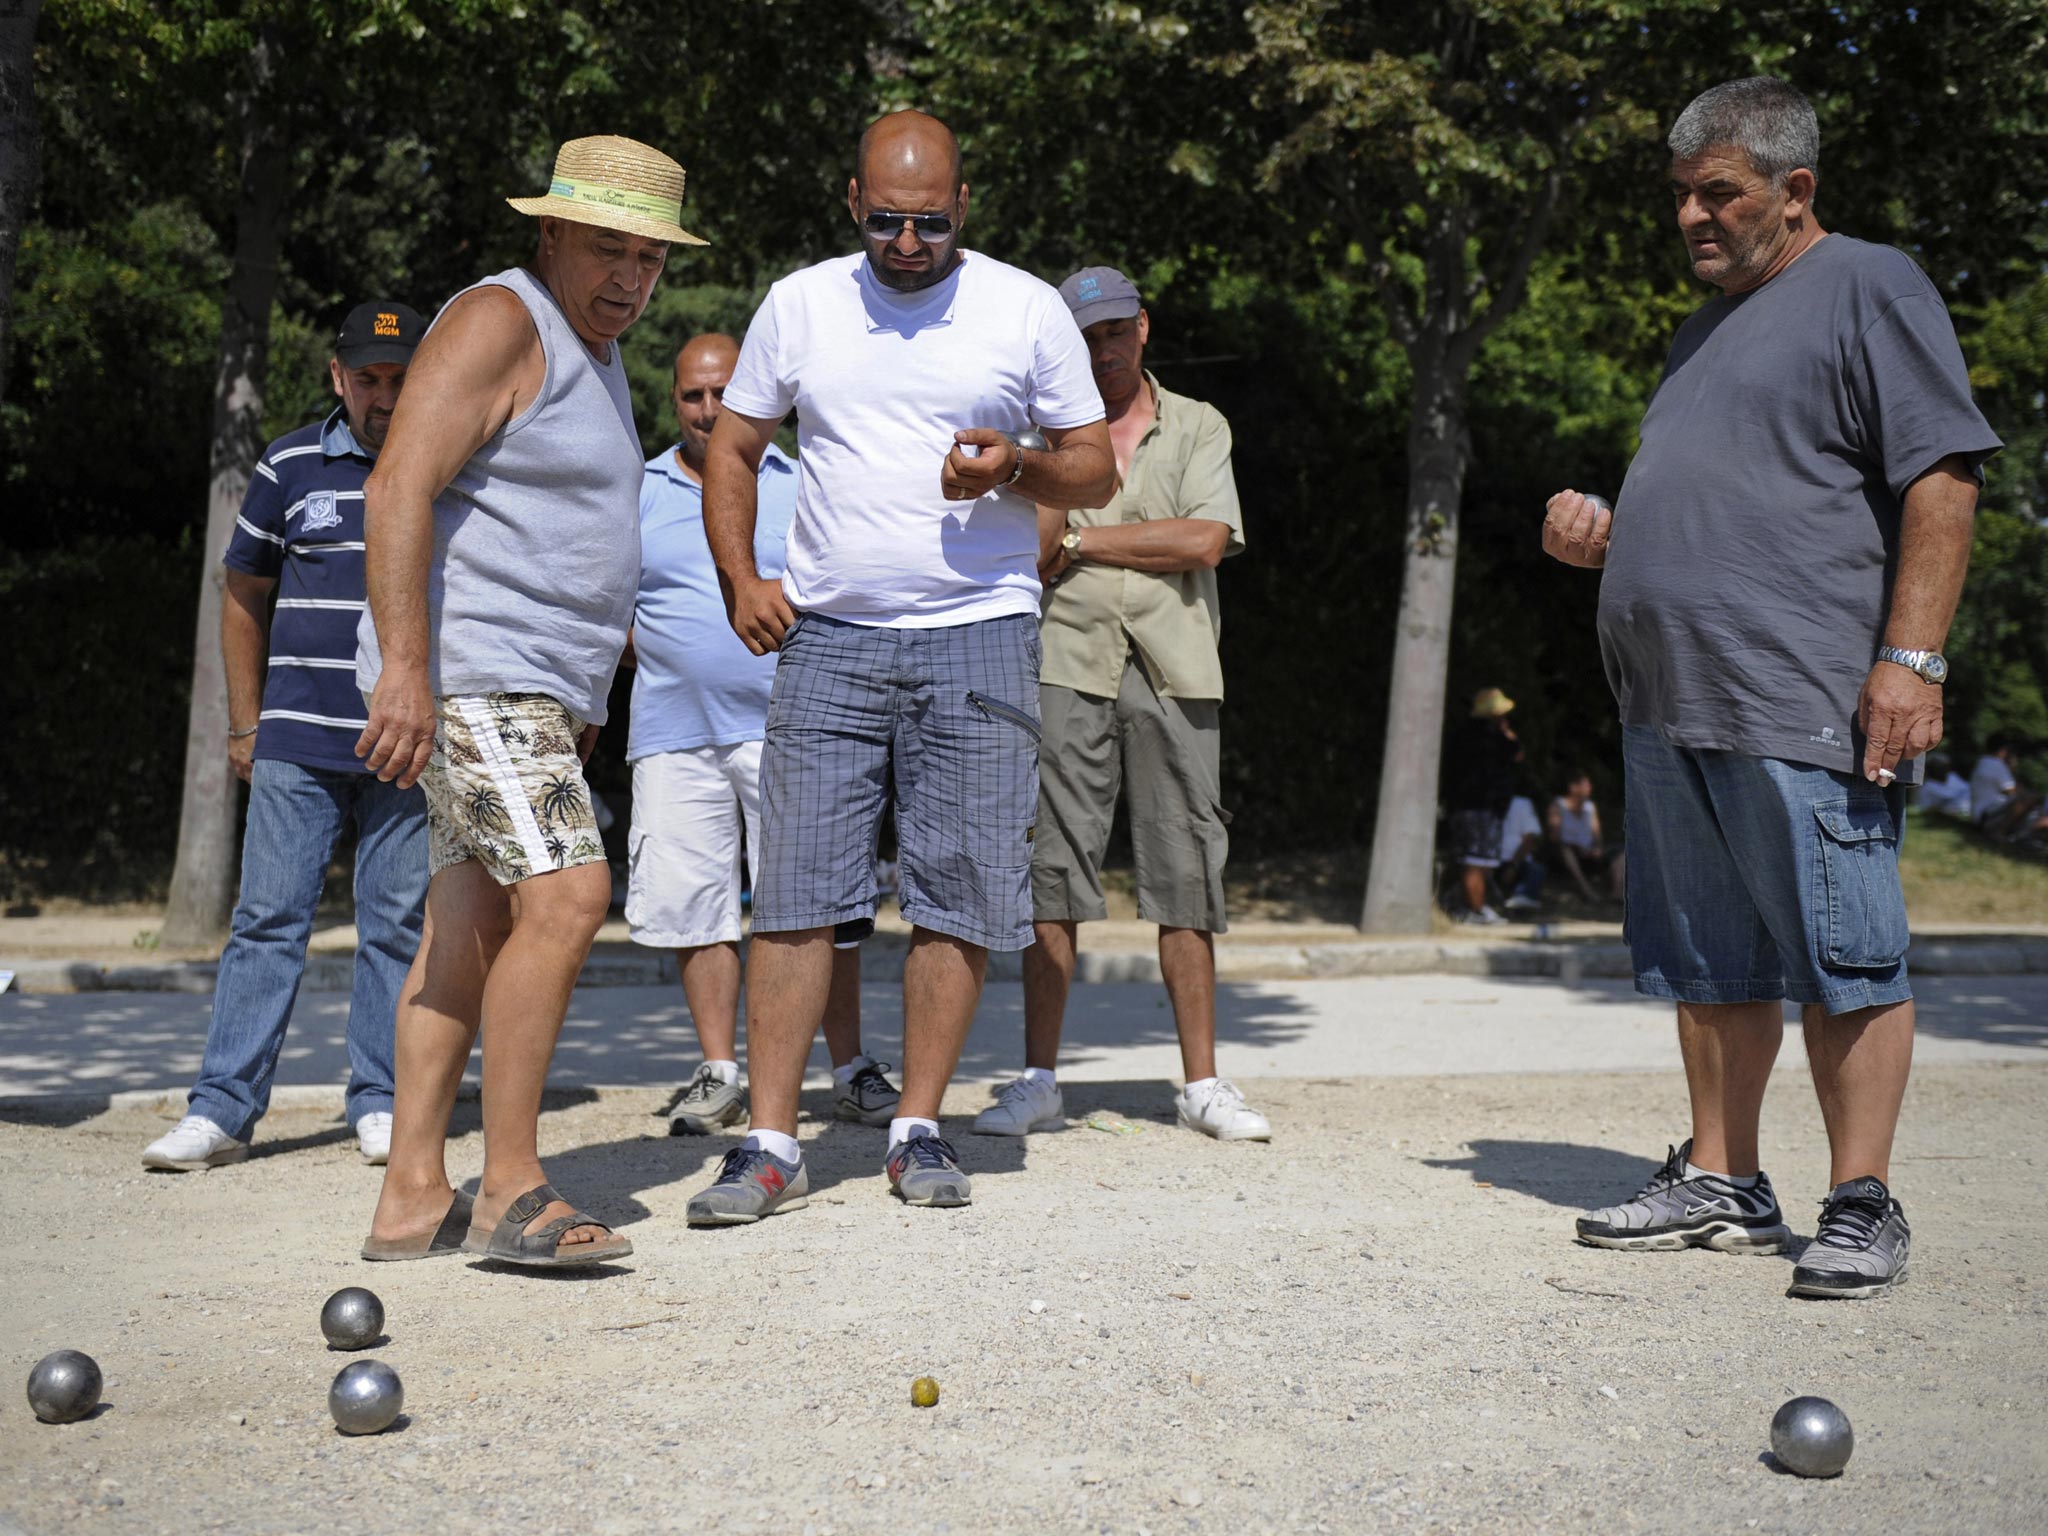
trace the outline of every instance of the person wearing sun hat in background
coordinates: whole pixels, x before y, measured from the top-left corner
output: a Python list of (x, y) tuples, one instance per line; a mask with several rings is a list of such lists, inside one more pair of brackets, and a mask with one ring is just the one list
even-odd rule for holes
[[(424, 937), (398, 1009), (395, 1117), (391, 1156), (364, 1258), (409, 1260), (457, 1249), (536, 1269), (595, 1264), (629, 1255), (631, 1243), (560, 1197), (547, 1181), (536, 1150), (540, 1098), (572, 988), (610, 903), (611, 880), (582, 769), (600, 727), (638, 593), (641, 460), (619, 340), (644, 310), (674, 244), (706, 244), (679, 226), (685, 170), (668, 156), (628, 138), (594, 136), (563, 144), (546, 195), (507, 201), (540, 222), (533, 262), (488, 277), (450, 300), (421, 346), (412, 385), (366, 493), (369, 610), (359, 632), (358, 684), (370, 699), (357, 751), (382, 780), (426, 787), (431, 871)], [(447, 1122), (476, 1036), (483, 1034), (484, 1171), (473, 1203), (449, 1185), (444, 1157)]]
[(1516, 792), (1516, 772), (1523, 750), (1509, 721), (1516, 705), (1499, 687), (1488, 687), (1475, 694), (1468, 717), (1454, 733), (1444, 756), (1443, 795), (1447, 813), (1447, 858), (1457, 863), (1465, 906), (1451, 914), (1460, 922), (1494, 925), (1507, 921), (1487, 900), (1489, 879), (1501, 860), (1504, 816)]

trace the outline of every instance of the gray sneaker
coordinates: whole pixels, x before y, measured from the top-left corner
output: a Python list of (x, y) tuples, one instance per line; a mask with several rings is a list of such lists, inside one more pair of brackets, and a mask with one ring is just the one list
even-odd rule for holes
[(1829, 1298), (1866, 1298), (1904, 1280), (1910, 1251), (1910, 1229), (1901, 1207), (1881, 1180), (1869, 1176), (1838, 1185), (1825, 1201), (1816, 1236), (1796, 1265), (1788, 1295)]
[(1693, 1143), (1689, 1139), (1669, 1151), (1665, 1162), (1631, 1201), (1591, 1212), (1577, 1220), (1577, 1239), (1590, 1245), (1630, 1251), (1662, 1251), (1704, 1247), (1726, 1252), (1773, 1254), (1781, 1251), (1791, 1237), (1767, 1176), (1760, 1174), (1754, 1187), (1743, 1188), (1711, 1173), (1687, 1178), (1684, 1168)]
[(714, 1184), (690, 1198), (685, 1211), (689, 1226), (708, 1226), (751, 1223), (765, 1216), (807, 1206), (808, 1174), (802, 1159), (789, 1163), (762, 1149), (741, 1145), (726, 1153)]
[(892, 1187), (906, 1204), (926, 1206), (963, 1206), (970, 1203), (970, 1179), (958, 1165), (956, 1152), (945, 1139), (921, 1129), (890, 1149), (884, 1166)]
[(886, 1076), (891, 1064), (871, 1060), (861, 1067), (846, 1084), (836, 1086), (836, 1117), (874, 1127), (886, 1126), (893, 1117), (900, 1098), (899, 1091)]
[(708, 1134), (735, 1125), (748, 1116), (745, 1090), (736, 1083), (727, 1084), (709, 1065), (701, 1065), (669, 1109), (670, 1135)]

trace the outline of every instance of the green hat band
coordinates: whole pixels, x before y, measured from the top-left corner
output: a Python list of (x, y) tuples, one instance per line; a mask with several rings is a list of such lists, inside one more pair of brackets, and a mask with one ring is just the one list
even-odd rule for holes
[(578, 203), (632, 214), (672, 225), (680, 223), (680, 199), (668, 199), (648, 194), (596, 183), (583, 183), (557, 178), (551, 182), (550, 196)]

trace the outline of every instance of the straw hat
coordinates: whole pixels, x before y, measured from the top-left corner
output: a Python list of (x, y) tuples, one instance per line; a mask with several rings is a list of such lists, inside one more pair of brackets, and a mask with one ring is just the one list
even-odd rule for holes
[(1471, 708), (1471, 718), (1478, 719), (1499, 718), (1512, 712), (1516, 705), (1498, 686), (1480, 690), (1474, 697)]
[(506, 199), (512, 208), (530, 216), (552, 216), (650, 238), (695, 245), (710, 243), (682, 229), (679, 223), (685, 180), (685, 169), (673, 159), (638, 141), (618, 136), (593, 136), (567, 141), (560, 147), (548, 193), (539, 197)]

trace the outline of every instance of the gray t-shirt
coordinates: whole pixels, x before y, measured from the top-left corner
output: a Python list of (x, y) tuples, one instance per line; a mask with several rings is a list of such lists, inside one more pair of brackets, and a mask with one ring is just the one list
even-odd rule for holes
[[(534, 402), (473, 454), (434, 502), (434, 544), (428, 579), (430, 685), (436, 698), (504, 692), (552, 697), (584, 724), (604, 724), (609, 692), (633, 613), (640, 575), (639, 489), (645, 471), (618, 341), (612, 341), (607, 362), (596, 362), (547, 288), (532, 273), (515, 267), (473, 286), (504, 286), (523, 301), (542, 340), (545, 376)], [(373, 616), (365, 610), (358, 628), (357, 682), (367, 695), (381, 676), (381, 656)]]
[(1904, 252), (1830, 234), (1758, 290), (1712, 299), (1682, 325), (1640, 430), (1641, 443), (1616, 502), (1612, 538), (1601, 586), (1598, 625), (1605, 668), (1625, 725), (1655, 727), (1676, 746), (1733, 750), (1848, 772), (1861, 766), (1856, 701), (1882, 640), (1904, 493), (1945, 456), (1964, 455), (1973, 468), (2002, 445), (1972, 402), (1965, 365), (1943, 299)]

